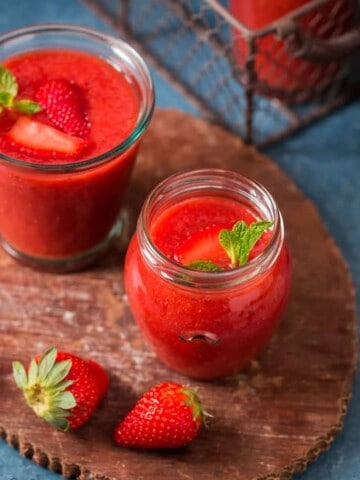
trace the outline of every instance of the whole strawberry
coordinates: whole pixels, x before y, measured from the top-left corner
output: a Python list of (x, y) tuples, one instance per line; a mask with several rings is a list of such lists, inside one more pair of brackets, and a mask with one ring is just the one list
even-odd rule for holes
[(108, 390), (109, 382), (107, 374), (100, 365), (92, 360), (86, 360), (67, 352), (59, 351), (53, 346), (43, 354), (34, 358), (27, 369), (18, 361), (13, 362), (13, 373), (16, 384), (23, 392), (27, 403), (37, 415), (63, 431), (74, 430), (83, 425), (90, 417)]
[(119, 445), (127, 447), (149, 449), (156, 449), (175, 448), (187, 445), (197, 436), (207, 414), (203, 411), (200, 401), (196, 393), (187, 387), (174, 383), (160, 383), (149, 390), (140, 398), (134, 407), (117, 426), (113, 435), (115, 442)]
[(89, 125), (81, 92), (77, 85), (66, 80), (60, 79), (52, 79), (44, 82), (37, 91), (35, 96), (36, 100), (41, 106), (51, 121), (55, 125), (64, 132), (74, 136), (83, 137), (88, 133)]

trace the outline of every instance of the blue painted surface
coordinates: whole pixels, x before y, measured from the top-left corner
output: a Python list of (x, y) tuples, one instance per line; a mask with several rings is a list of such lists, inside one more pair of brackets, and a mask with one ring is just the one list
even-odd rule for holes
[[(352, 273), (357, 291), (360, 283), (360, 100), (337, 111), (299, 134), (268, 149), (266, 153), (286, 171), (303, 191), (316, 205), (328, 229), (340, 247)], [(353, 399), (346, 417), (344, 429), (338, 436), (328, 452), (324, 454), (301, 475), (296, 480), (360, 480), (360, 371), (354, 381)], [(6, 8), (2, 8), (0, 19), (0, 32), (31, 23), (58, 21), (80, 23), (109, 32), (108, 27), (78, 0), (18, 0), (14, 2), (6, 2)], [(4, 442), (0, 440), (0, 480), (60, 480), (60, 476), (44, 470), (21, 456)], [(157, 106), (162, 107), (176, 107), (192, 112), (193, 108), (155, 72), (153, 72), (157, 93)], [(0, 5), (4, 7), (5, 1), (1, 0)]]

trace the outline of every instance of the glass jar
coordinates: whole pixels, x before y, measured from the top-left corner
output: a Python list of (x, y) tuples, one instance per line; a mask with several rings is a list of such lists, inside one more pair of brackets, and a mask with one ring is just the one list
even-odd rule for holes
[[(289, 296), (291, 281), (291, 264), (287, 247), (284, 241), (284, 229), (282, 217), (275, 200), (262, 185), (238, 173), (220, 169), (200, 169), (176, 174), (164, 180), (147, 197), (139, 217), (136, 231), (130, 243), (125, 260), (124, 281), (130, 309), (140, 329), (161, 360), (172, 369), (190, 377), (207, 379), (231, 375), (247, 365), (265, 348), (278, 325)], [(177, 225), (180, 245), (182, 233), (185, 240), (193, 226), (188, 219), (189, 204), (198, 218), (209, 216), (215, 222), (222, 218), (222, 203), (234, 202), (259, 219), (270, 220), (274, 222), (269, 232), (270, 238), (262, 252), (243, 266), (217, 272), (210, 272), (194, 270), (180, 264), (158, 247), (153, 238), (154, 226), (166, 236), (169, 231), (169, 221)], [(214, 206), (207, 214), (204, 207), (209, 198)]]
[[(99, 128), (98, 145), (110, 134), (114, 137), (112, 146), (89, 156), (72, 161), (56, 161), (24, 159), (9, 154), (0, 143), (0, 237), (2, 246), (11, 256), (32, 267), (58, 272), (78, 270), (93, 263), (105, 251), (116, 236), (120, 235), (123, 222), (121, 212), (124, 193), (128, 185), (140, 142), (152, 116), (154, 105), (154, 91), (152, 79), (144, 61), (134, 49), (122, 40), (85, 27), (65, 24), (43, 24), (19, 29), (0, 35), (0, 62), (13, 62), (17, 58), (24, 62), (24, 69), (34, 69), (34, 75), (40, 75), (36, 81), (42, 81), (42, 67), (36, 67), (37, 54), (56, 58), (53, 63), (54, 75), (64, 76), (71, 64), (73, 77), (81, 76), (84, 90), (89, 91), (90, 83), (102, 82), (99, 88), (110, 89), (110, 85), (98, 76), (105, 75), (115, 83), (121, 77), (128, 90), (120, 108), (113, 109), (111, 119), (102, 108), (102, 104), (109, 101), (108, 97), (88, 99), (88, 103), (92, 102), (95, 119)], [(121, 124), (121, 111), (130, 107), (134, 126), (122, 136), (115, 134), (112, 125)], [(81, 55), (82, 67), (77, 66), (75, 55)], [(130, 92), (136, 106), (130, 105)], [(107, 130), (102, 126), (108, 123)]]

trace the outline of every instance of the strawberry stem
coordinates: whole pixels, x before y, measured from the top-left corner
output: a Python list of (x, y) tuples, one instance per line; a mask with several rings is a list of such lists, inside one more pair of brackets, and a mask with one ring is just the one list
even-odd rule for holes
[(205, 411), (203, 407), (199, 397), (197, 393), (197, 388), (191, 388), (187, 386), (183, 386), (183, 394), (188, 398), (184, 402), (184, 404), (189, 406), (192, 408), (194, 421), (198, 421), (200, 420), (203, 425), (208, 425), (208, 420), (213, 416)]
[(56, 362), (57, 352), (56, 348), (52, 347), (42, 355), (38, 363), (33, 359), (27, 372), (24, 366), (18, 361), (13, 362), (13, 373), (16, 384), (23, 392), (26, 402), (30, 408), (32, 408), (36, 415), (46, 420), (58, 428), (64, 431), (68, 430), (69, 424), (67, 417), (71, 415), (70, 410), (76, 406), (76, 401), (74, 395), (70, 392), (65, 390), (74, 382), (65, 380), (72, 366), (71, 359)]

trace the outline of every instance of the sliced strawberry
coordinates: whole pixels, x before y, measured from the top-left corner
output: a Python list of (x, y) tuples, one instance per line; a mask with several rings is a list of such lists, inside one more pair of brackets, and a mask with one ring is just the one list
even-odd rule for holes
[(44, 110), (50, 120), (59, 128), (63, 131), (71, 135), (82, 137), (88, 133), (89, 129), (89, 123), (85, 109), (83, 96), (79, 87), (75, 84), (63, 79), (52, 79), (44, 82), (37, 91), (35, 97), (37, 101)]
[(34, 155), (50, 158), (76, 157), (87, 146), (87, 142), (82, 138), (71, 136), (52, 127), (26, 116), (21, 116), (6, 134), (7, 139), (11, 144), (15, 148), (22, 152), (28, 152)]
[(229, 228), (228, 224), (217, 224), (205, 228), (194, 233), (178, 246), (174, 254), (174, 259), (178, 262), (184, 265), (188, 265), (193, 262), (198, 261), (210, 261), (214, 263), (219, 267), (227, 269), (231, 268), (230, 260), (225, 251), (219, 243), (219, 232), (224, 228)]

